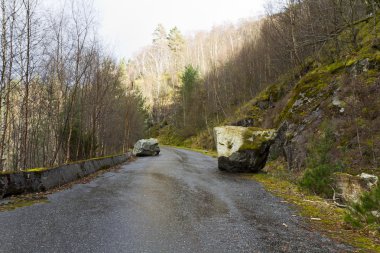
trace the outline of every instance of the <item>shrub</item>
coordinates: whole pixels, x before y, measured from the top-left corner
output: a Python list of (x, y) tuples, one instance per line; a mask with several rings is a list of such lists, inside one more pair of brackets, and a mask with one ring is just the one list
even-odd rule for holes
[(380, 225), (380, 183), (378, 186), (370, 192), (365, 193), (360, 199), (359, 203), (354, 203), (350, 205), (349, 210), (345, 217), (345, 221), (355, 227), (362, 227), (364, 224), (369, 225)]
[(342, 167), (341, 163), (334, 160), (331, 154), (332, 149), (335, 143), (335, 136), (331, 127), (330, 128), (326, 122), (321, 125), (322, 134), (319, 139), (318, 136), (313, 138), (308, 148), (308, 156), (306, 160), (307, 169), (303, 176), (299, 182), (299, 185), (303, 188), (307, 189), (316, 194), (326, 197), (332, 197), (333, 191), (331, 187), (332, 179), (331, 177), (334, 172), (341, 171)]

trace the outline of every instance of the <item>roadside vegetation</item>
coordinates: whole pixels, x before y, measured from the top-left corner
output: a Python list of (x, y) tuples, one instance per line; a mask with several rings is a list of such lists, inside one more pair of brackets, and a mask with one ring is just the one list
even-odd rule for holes
[(380, 212), (379, 214), (380, 206), (380, 185), (379, 185), (370, 192), (365, 193), (361, 198), (359, 203), (352, 204), (348, 212), (345, 217), (345, 221), (353, 226), (353, 227), (358, 228), (368, 227), (375, 231), (378, 230), (379, 232), (380, 218)]
[[(298, 211), (310, 228), (321, 231), (330, 237), (358, 248), (358, 252), (380, 252), (380, 240), (377, 231), (371, 227), (361, 225), (362, 229), (354, 229), (350, 226), (351, 222), (347, 223), (347, 210), (336, 206), (331, 200), (327, 200), (321, 197), (306, 192), (301, 189), (296, 182), (284, 178), (284, 171), (280, 172), (279, 171), (278, 164), (269, 164), (269, 167), (276, 165), (275, 172), (243, 176), (246, 178), (258, 181), (263, 184), (264, 187), (277, 196), (281, 197), (285, 201), (294, 206)], [(293, 177), (292, 175), (288, 175), (288, 177)], [(279, 178), (279, 173), (282, 175)]]
[(68, 1), (52, 1), (49, 7), (43, 5), (49, 1), (27, 0), (0, 0), (0, 7), (0, 127), (0, 172), (10, 172), (24, 170), (30, 168), (51, 167), (70, 162), (127, 151), (136, 140), (144, 135), (146, 112), (143, 98), (138, 90), (133, 90), (127, 87), (127, 71), (125, 62), (116, 60), (108, 53), (108, 49), (102, 44), (96, 31), (96, 17), (89, 1), (76, 0)]
[(332, 151), (336, 141), (333, 130), (330, 127), (328, 122), (324, 122), (321, 127), (322, 129), (322, 134), (313, 136), (308, 148), (308, 155), (306, 161), (306, 169), (299, 181), (299, 185), (312, 193), (328, 198), (333, 196), (332, 179), (332, 174), (335, 172), (342, 172), (344, 166), (339, 161), (335, 161)]

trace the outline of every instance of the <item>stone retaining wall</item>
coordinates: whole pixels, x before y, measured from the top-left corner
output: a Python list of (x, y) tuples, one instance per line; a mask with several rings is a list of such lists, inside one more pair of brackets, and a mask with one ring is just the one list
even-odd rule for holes
[(79, 179), (103, 169), (118, 165), (127, 161), (132, 156), (128, 153), (123, 155), (100, 159), (89, 160), (73, 164), (69, 164), (46, 170), (34, 172), (21, 172), (5, 174), (0, 174), (0, 199), (7, 196), (28, 193), (45, 191), (68, 183)]

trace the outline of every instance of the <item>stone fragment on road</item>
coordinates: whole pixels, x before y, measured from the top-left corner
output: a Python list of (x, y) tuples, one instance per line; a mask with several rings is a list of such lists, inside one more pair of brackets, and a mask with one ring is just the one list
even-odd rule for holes
[(158, 140), (156, 139), (150, 138), (152, 139), (142, 139), (136, 142), (135, 146), (134, 144), (133, 155), (138, 156), (155, 156), (159, 154), (160, 153), (160, 149), (158, 144)]

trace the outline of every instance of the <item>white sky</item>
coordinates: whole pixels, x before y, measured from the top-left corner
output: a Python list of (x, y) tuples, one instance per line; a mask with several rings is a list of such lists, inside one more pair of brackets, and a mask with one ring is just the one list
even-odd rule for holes
[(99, 17), (99, 33), (105, 42), (115, 54), (117, 58), (130, 58), (142, 48), (150, 44), (152, 40), (152, 33), (158, 24), (162, 23), (167, 31), (176, 25), (185, 36), (192, 32), (200, 30), (210, 30), (213, 26), (227, 22), (231, 22), (235, 23), (241, 19), (257, 16), (263, 14), (263, 6), (266, 0), (155, 0), (94, 0), (94, 5)]

